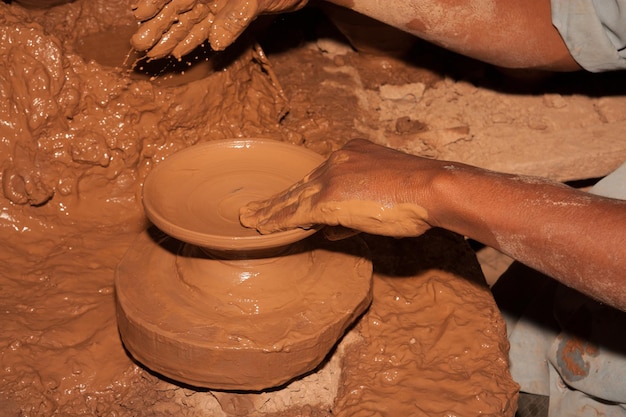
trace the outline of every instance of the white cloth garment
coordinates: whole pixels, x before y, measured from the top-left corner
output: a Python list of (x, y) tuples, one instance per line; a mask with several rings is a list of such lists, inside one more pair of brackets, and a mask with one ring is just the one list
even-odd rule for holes
[(626, 69), (626, 0), (551, 0), (553, 24), (558, 30), (574, 59), (585, 69), (592, 72)]

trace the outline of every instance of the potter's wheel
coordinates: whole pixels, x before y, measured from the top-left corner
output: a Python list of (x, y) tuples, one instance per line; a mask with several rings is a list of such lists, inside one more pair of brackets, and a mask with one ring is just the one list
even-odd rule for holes
[(144, 188), (144, 202), (148, 216), (160, 230), (154, 227), (140, 234), (118, 267), (116, 277), (118, 327), (125, 346), (136, 359), (149, 368), (177, 381), (213, 389), (260, 390), (281, 385), (317, 367), (351, 323), (366, 309), (371, 300), (371, 262), (364, 257), (365, 249), (358, 238), (333, 244), (314, 234), (315, 230), (299, 230), (262, 236), (238, 223), (238, 208), (252, 200), (264, 198), (285, 188), (302, 177), (321, 162), (321, 157), (303, 148), (267, 140), (235, 140), (213, 142), (189, 148), (172, 156), (157, 166), (147, 179)]

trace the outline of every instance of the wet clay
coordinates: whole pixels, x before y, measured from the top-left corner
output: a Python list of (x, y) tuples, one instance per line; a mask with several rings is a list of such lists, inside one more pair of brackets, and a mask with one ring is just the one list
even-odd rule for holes
[[(355, 105), (335, 107), (315, 95), (331, 87), (336, 98), (344, 91), (320, 82), (322, 75), (308, 71), (320, 57), (308, 49), (305, 56), (279, 58), (290, 71), (280, 77), (306, 75), (292, 85), (315, 84), (312, 95), (295, 94), (289, 100), (309, 102), (286, 117), (287, 103), (267, 61), (255, 48), (246, 49), (204, 77), (167, 86), (136, 76), (114, 58), (82, 57), (81, 40), (105, 39), (136, 23), (126, 0), (78, 0), (52, 9), (36, 11), (0, 2), (0, 54), (5, 65), (0, 66), (0, 118), (2, 174), (0, 237), (6, 244), (0, 249), (0, 300), (3, 326), (0, 331), (0, 415), (235, 416), (318, 416), (367, 414), (412, 415), (418, 408), (426, 415), (474, 415), (478, 408), (486, 414), (512, 416), (517, 389), (506, 369), (507, 351), (505, 329), (486, 285), (469, 283), (459, 265), (469, 265), (473, 255), (461, 240), (446, 237), (433, 241), (432, 235), (417, 247), (395, 239), (389, 252), (367, 240), (374, 258), (374, 303), (321, 365), (305, 376), (273, 390), (258, 392), (209, 391), (177, 384), (142, 367), (124, 350), (117, 327), (114, 282), (115, 270), (138, 239), (148, 239), (141, 195), (143, 181), (154, 165), (194, 143), (236, 137), (268, 137), (301, 144), (326, 154), (351, 137)], [(399, 267), (419, 261), (424, 263), (409, 271), (388, 272), (388, 265)], [(241, 313), (252, 314), (255, 304), (239, 299)], [(180, 249), (155, 245), (151, 249), (173, 256)], [(334, 114), (344, 117), (341, 124), (321, 112), (322, 103)], [(194, 280), (187, 288), (200, 294), (204, 289)], [(165, 66), (153, 74), (156, 79), (171, 73)], [(293, 71), (309, 57), (305, 71)], [(475, 394), (470, 402), (461, 392)], [(176, 262), (169, 266), (178, 274)]]
[[(428, 215), (424, 208), (415, 204), (403, 203), (388, 207), (382, 206), (379, 202), (369, 201), (350, 200), (316, 205), (316, 216), (322, 224), (333, 225), (344, 225), (352, 227), (357, 230), (385, 236), (407, 237), (418, 236), (431, 227), (425, 221)], [(259, 232), (269, 234), (266, 236), (272, 236), (278, 230), (283, 230), (284, 228), (279, 219), (274, 223), (265, 222), (267, 215), (257, 217), (252, 210), (256, 207), (257, 203), (253, 202), (240, 209), (240, 219), (243, 224), (249, 227), (255, 227)], [(285, 200), (284, 205), (293, 205), (293, 201)]]
[(212, 142), (191, 147), (170, 157), (156, 167), (146, 179), (143, 198), (148, 216), (161, 230), (188, 244), (175, 249), (176, 243), (152, 239), (146, 232), (135, 242), (116, 273), (117, 314), (121, 337), (130, 353), (146, 366), (178, 381), (211, 389), (258, 390), (276, 387), (317, 367), (356, 317), (360, 316), (370, 304), (372, 267), (365, 250), (351, 250), (347, 241), (342, 244), (343, 252), (314, 247), (309, 241), (293, 245), (316, 231), (297, 230), (264, 236), (242, 226), (238, 217), (240, 207), (251, 200), (266, 197), (291, 184), (317, 166), (324, 158), (304, 148), (275, 141), (243, 139)]
[(216, 259), (188, 246), (180, 248), (177, 257), (167, 251), (168, 241), (156, 243), (145, 233), (134, 244), (117, 271), (116, 285), (118, 308), (118, 323), (125, 346), (143, 364), (164, 375), (187, 384), (215, 389), (240, 390), (260, 390), (279, 386), (317, 367), (344, 333), (346, 328), (368, 307), (371, 300), (371, 262), (357, 254), (352, 255), (321, 247), (298, 245), (276, 257), (240, 260)]
[[(496, 307), (487, 299), (479, 272), (466, 267), (452, 271), (429, 270), (429, 265), (437, 264), (443, 259), (457, 259), (471, 262), (463, 249), (462, 238), (433, 230), (421, 238), (404, 240), (367, 238), (378, 272), (374, 284), (374, 298), (369, 313), (358, 324), (355, 330), (370, 343), (351, 345), (344, 363), (346, 371), (336, 408), (341, 416), (360, 415), (366, 403), (370, 415), (484, 415), (513, 416), (517, 405), (516, 385), (513, 381), (497, 377), (508, 370), (508, 360), (499, 353), (508, 349), (508, 341), (501, 335), (505, 325)], [(453, 241), (461, 244), (443, 254), (436, 249), (440, 245), (447, 245)], [(378, 400), (381, 396), (395, 399), (391, 413), (389, 403)], [(368, 376), (368, 384), (362, 384), (364, 376)], [(421, 259), (415, 259), (414, 253), (421, 253)]]
[[(91, 4), (83, 6), (81, 2), (74, 2), (49, 11), (60, 15), (41, 15), (42, 23), (50, 27), (46, 30), (18, 6), (0, 5), (1, 54), (8, 63), (3, 68), (4, 95), (2, 115), (12, 123), (3, 125), (4, 151), (11, 155), (3, 160), (2, 190), (5, 197), (16, 204), (53, 205), (68, 213), (85, 208), (87, 216), (114, 214), (106, 208), (114, 201), (99, 191), (105, 183), (115, 188), (113, 199), (135, 204), (136, 190), (153, 163), (200, 140), (276, 133), (278, 120), (283, 115), (285, 102), (264, 66), (264, 60), (255, 49), (238, 50), (238, 56), (227, 58), (228, 66), (206, 77), (172, 88), (140, 79), (120, 62), (119, 67), (103, 65), (89, 57), (85, 60), (75, 53), (85, 45), (75, 38), (97, 34), (130, 33), (119, 28), (125, 17), (132, 19), (125, 2), (109, 3), (103, 11)], [(55, 18), (69, 20), (67, 25), (53, 25)], [(228, 104), (222, 99), (223, 95), (240, 98)], [(93, 205), (93, 198), (108, 200)]]
[[(178, 59), (187, 54), (197, 46), (210, 39), (210, 47), (215, 50), (221, 51), (228, 47), (247, 26), (256, 18), (255, 14), (259, 7), (258, 0), (250, 0), (229, 5), (220, 3), (216, 1), (203, 3), (180, 0), (173, 1), (139, 2), (133, 6), (133, 12), (140, 25), (137, 31), (131, 39), (132, 46), (140, 51), (146, 51), (147, 56), (153, 58), (161, 58), (170, 54)], [(221, 17), (222, 22), (217, 23), (215, 18), (216, 12), (221, 9), (227, 15)]]
[(314, 233), (315, 229), (307, 231), (300, 229), (287, 232), (261, 236), (254, 230), (242, 226), (239, 219), (239, 209), (250, 201), (266, 198), (286, 188), (308, 173), (323, 161), (323, 157), (307, 149), (276, 141), (255, 139), (216, 141), (186, 149), (162, 162), (147, 178), (143, 191), (143, 199), (148, 217), (164, 232), (182, 241), (213, 249), (243, 251), (271, 248), (292, 243)]

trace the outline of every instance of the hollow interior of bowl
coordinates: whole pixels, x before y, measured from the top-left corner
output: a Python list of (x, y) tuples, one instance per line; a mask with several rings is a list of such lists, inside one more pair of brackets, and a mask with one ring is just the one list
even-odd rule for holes
[(251, 250), (264, 249), (286, 245), (302, 239), (315, 232), (315, 229), (298, 229), (261, 236), (256, 230), (243, 227), (239, 221), (239, 209), (251, 201), (265, 199), (287, 188), (299, 180), (323, 161), (323, 157), (303, 147), (265, 139), (236, 139), (210, 142), (188, 148), (171, 156), (154, 168), (145, 181), (143, 192), (144, 205), (148, 218), (164, 232), (182, 241), (216, 250)]

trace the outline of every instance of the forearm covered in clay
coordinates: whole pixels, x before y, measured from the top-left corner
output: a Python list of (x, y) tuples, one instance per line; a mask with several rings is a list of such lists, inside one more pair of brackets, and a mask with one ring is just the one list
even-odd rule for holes
[(329, 0), (329, 2), (348, 8), (407, 32), (445, 48), (470, 57), (502, 67), (517, 68), (532, 68), (562, 71), (579, 70), (580, 66), (575, 62), (558, 32), (552, 24), (550, 0), (531, 0), (522, 2), (514, 0), (495, 1), (485, 0), (476, 1), (464, 0), (391, 0)]
[[(455, 52), (502, 67), (521, 68), (535, 68), (564, 71), (581, 69), (579, 65), (575, 62), (558, 32), (552, 24), (550, 0), (531, 0), (523, 2), (512, 0), (495, 1), (491, 0), (396, 0), (389, 1), (375, 0), (327, 0), (327, 1), (373, 18)], [(208, 38), (213, 49), (221, 50), (229, 46), (259, 14), (288, 12), (300, 9), (306, 4), (306, 0), (236, 0), (204, 2), (197, 0), (137, 0), (133, 7), (135, 15), (142, 25), (133, 39), (133, 45), (139, 50), (147, 50), (150, 57), (156, 58), (172, 54), (179, 58)]]
[(565, 284), (611, 305), (626, 311), (626, 201), (601, 197), (541, 178), (498, 173), (454, 162), (439, 161), (406, 154), (362, 140), (352, 140), (299, 182), (268, 200), (250, 203), (242, 209), (240, 219), (244, 225), (266, 233), (317, 224), (338, 225), (369, 233), (398, 237), (417, 236), (431, 227), (445, 228), (493, 247)]
[(626, 310), (626, 215), (626, 201), (600, 197), (540, 178), (519, 176), (495, 173), (457, 164), (451, 164), (436, 193), (440, 208), (436, 216), (441, 226), (470, 237), (502, 251), (515, 259), (540, 271), (567, 285), (615, 307)]

